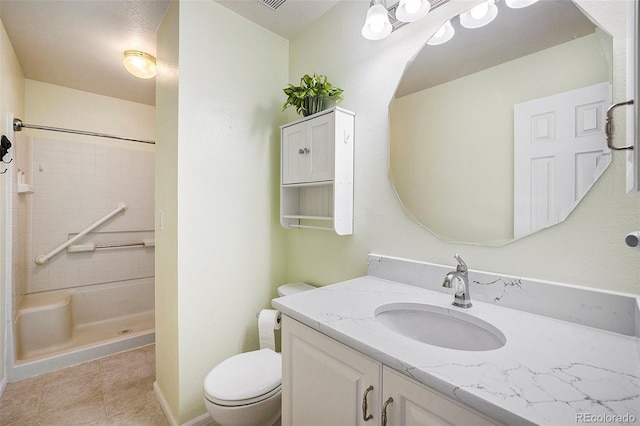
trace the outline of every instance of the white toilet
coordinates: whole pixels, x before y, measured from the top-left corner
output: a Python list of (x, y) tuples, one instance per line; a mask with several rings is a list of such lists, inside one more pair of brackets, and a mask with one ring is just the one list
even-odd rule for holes
[[(258, 350), (232, 356), (214, 367), (207, 375), (204, 382), (204, 399), (207, 411), (216, 422), (223, 426), (271, 426), (279, 420), (281, 411), (281, 384), (282, 374), (281, 355), (268, 348), (262, 348)], [(278, 289), (278, 295), (284, 296), (315, 288), (303, 283), (281, 285)]]

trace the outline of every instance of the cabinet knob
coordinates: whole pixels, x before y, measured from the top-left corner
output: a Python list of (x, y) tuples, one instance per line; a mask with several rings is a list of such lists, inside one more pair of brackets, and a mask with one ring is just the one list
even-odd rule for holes
[(363, 419), (365, 422), (371, 420), (374, 416), (370, 414), (367, 414), (368, 410), (368, 406), (367, 397), (368, 393), (374, 389), (374, 388), (371, 384), (365, 391), (363, 396), (362, 407), (362, 411)]
[(311, 152), (310, 151), (309, 149), (305, 147), (306, 148), (300, 148), (298, 152), (298, 153), (302, 155), (302, 154), (306, 154)]
[(383, 406), (381, 419), (382, 421), (382, 426), (387, 426), (387, 409), (388, 405), (394, 401), (392, 397), (389, 397), (385, 402)]

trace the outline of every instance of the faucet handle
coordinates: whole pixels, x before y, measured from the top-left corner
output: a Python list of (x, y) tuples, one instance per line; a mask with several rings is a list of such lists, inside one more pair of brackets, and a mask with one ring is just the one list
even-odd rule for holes
[(459, 254), (455, 254), (454, 258), (458, 261), (457, 271), (463, 272), (467, 272), (468, 269), (466, 264), (460, 256)]

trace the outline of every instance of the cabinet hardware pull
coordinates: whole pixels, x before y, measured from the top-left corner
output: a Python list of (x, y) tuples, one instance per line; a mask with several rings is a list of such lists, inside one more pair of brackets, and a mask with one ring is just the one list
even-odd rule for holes
[(298, 152), (298, 153), (302, 155), (302, 154), (306, 154), (311, 152), (310, 151), (309, 149), (305, 147), (306, 148), (300, 148)]
[(634, 149), (633, 145), (618, 147), (613, 147), (613, 138), (614, 128), (612, 119), (612, 115), (615, 108), (622, 106), (634, 104), (634, 100), (629, 100), (629, 101), (617, 103), (609, 107), (606, 114), (606, 119), (605, 132), (607, 141), (607, 145), (610, 149), (615, 151), (630, 150)]
[(394, 401), (392, 397), (389, 397), (385, 402), (383, 406), (382, 413), (382, 426), (387, 426), (387, 406)]
[(365, 422), (370, 420), (374, 417), (373, 416), (372, 414), (367, 415), (368, 407), (367, 397), (368, 393), (374, 389), (373, 385), (370, 385), (365, 391), (363, 396), (362, 407), (362, 411), (363, 419)]

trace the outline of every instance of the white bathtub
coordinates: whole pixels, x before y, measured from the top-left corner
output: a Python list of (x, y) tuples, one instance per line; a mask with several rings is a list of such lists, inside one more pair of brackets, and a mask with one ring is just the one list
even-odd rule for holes
[(114, 283), (97, 285), (25, 296), (14, 322), (14, 363), (9, 375), (10, 380), (16, 380), (55, 370), (71, 365), (152, 343), (155, 339), (154, 308), (154, 278), (145, 278)]

